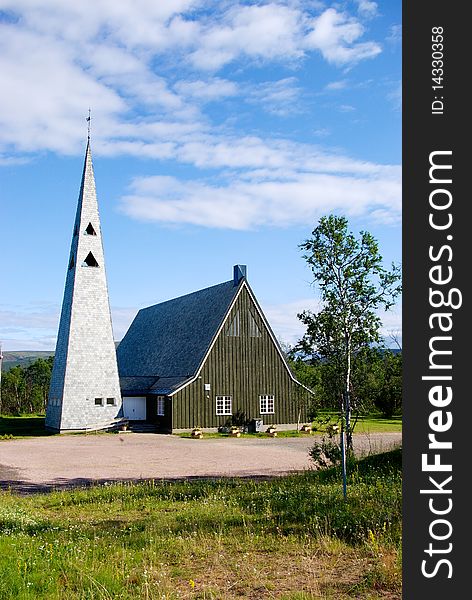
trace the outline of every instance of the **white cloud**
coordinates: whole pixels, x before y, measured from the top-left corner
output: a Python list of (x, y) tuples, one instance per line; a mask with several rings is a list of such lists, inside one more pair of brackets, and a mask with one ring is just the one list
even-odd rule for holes
[(229, 9), (220, 22), (212, 23), (204, 28), (200, 36), (199, 47), (190, 54), (190, 60), (196, 67), (211, 70), (216, 70), (242, 55), (255, 58), (285, 60), (303, 57), (303, 51), (300, 46), (301, 26), (301, 19), (302, 15), (299, 11), (280, 4), (269, 3), (265, 4), (247, 6), (237, 5)]
[(14, 15), (20, 14), (23, 22), (29, 27), (66, 39), (79, 42), (83, 40), (106, 36), (113, 39), (118, 38), (128, 45), (160, 44), (160, 26), (170, 25), (180, 14), (201, 4), (200, 0), (161, 0), (157, 2), (150, 0), (119, 0), (83, 0), (77, 3), (60, 0), (43, 0), (39, 3), (35, 0), (2, 0), (0, 7)]
[(207, 135), (201, 131), (184, 131), (178, 142), (168, 150), (180, 160), (204, 169), (220, 170), (211, 180), (195, 179), (184, 181), (162, 176), (137, 178), (130, 185), (129, 192), (121, 200), (121, 210), (132, 218), (169, 224), (192, 224), (201, 226), (244, 230), (268, 226), (283, 227), (312, 221), (322, 214), (335, 209), (349, 215), (367, 215), (372, 212), (375, 220), (387, 223), (398, 223), (401, 206), (401, 180), (400, 167), (355, 160), (347, 156), (328, 152), (314, 146), (277, 139), (265, 140), (255, 136), (239, 138), (221, 135)]
[(55, 341), (59, 319), (59, 306), (53, 303), (40, 303), (26, 305), (22, 307), (0, 306), (0, 339), (2, 343), (3, 350), (53, 350), (55, 346)]
[(402, 38), (402, 26), (399, 24), (395, 24), (390, 27), (390, 33), (388, 37), (386, 39), (390, 44), (394, 45), (401, 44)]
[[(321, 304), (313, 293), (313, 296), (281, 304), (261, 304), (262, 308), (276, 337), (284, 342), (294, 345), (302, 338), (306, 330), (304, 325), (296, 316), (305, 310), (309, 310), (316, 313), (323, 308)], [(380, 333), (387, 347), (396, 347), (395, 341), (391, 337), (395, 337), (401, 345), (402, 337), (402, 309), (401, 303), (396, 305), (388, 311), (381, 310), (377, 313), (382, 322)]]
[(8, 156), (4, 156), (0, 155), (0, 166), (10, 166), (23, 164), (27, 164), (29, 161), (27, 158), (23, 157)]
[(190, 97), (203, 102), (208, 102), (218, 100), (223, 98), (237, 95), (239, 92), (237, 84), (228, 80), (217, 78), (211, 78), (208, 80), (179, 81), (175, 86), (176, 90), (185, 97)]
[[(381, 48), (374, 42), (358, 42), (364, 31), (358, 19), (330, 8), (313, 19), (314, 5), (294, 2), (267, 2), (248, 4), (221, 3), (218, 7), (203, 0), (169, 0), (158, 2), (151, 0), (89, 0), (75, 3), (58, 0), (0, 0), (0, 7), (9, 15), (0, 22), (0, 87), (8, 92), (0, 95), (0, 153), (27, 153), (45, 149), (60, 153), (80, 152), (84, 136), (84, 118), (89, 105), (93, 110), (95, 149), (106, 148), (107, 154), (136, 153), (137, 147), (146, 156), (163, 156), (162, 139), (145, 137), (151, 123), (176, 122), (205, 123), (200, 110), (202, 103), (236, 95), (246, 87), (229, 79), (199, 77), (192, 69), (214, 70), (240, 59), (256, 64), (298, 62), (314, 50), (320, 50), (325, 59), (334, 64), (344, 66), (375, 55)], [(252, 100), (264, 102), (268, 111), (281, 116), (297, 109), (299, 91), (294, 78), (289, 77), (272, 83), (263, 83), (252, 92)], [(132, 121), (135, 126), (132, 137), (114, 136), (117, 129), (123, 131)]]
[(358, 7), (358, 11), (359, 15), (365, 18), (372, 18), (378, 15), (378, 4), (370, 0), (357, 0)]
[(318, 137), (319, 138), (323, 138), (327, 137), (331, 135), (331, 130), (325, 127), (326, 128), (320, 128), (316, 129), (312, 132), (314, 136)]
[(298, 101), (301, 93), (301, 89), (297, 84), (297, 80), (294, 76), (280, 80), (261, 83), (254, 87), (248, 94), (248, 100), (258, 102), (268, 112), (279, 116), (283, 116), (301, 111)]
[(305, 334), (305, 327), (301, 321), (296, 316), (305, 310), (317, 311), (320, 307), (319, 302), (313, 297), (293, 301), (281, 304), (262, 304), (261, 306), (277, 339), (294, 346)]
[(343, 104), (338, 107), (338, 110), (343, 113), (348, 113), (355, 112), (356, 108), (351, 105), (349, 105)]
[(220, 168), (249, 169), (247, 176), (252, 178), (256, 169), (268, 170), (275, 179), (280, 178), (284, 179), (292, 173), (302, 172), (325, 173), (366, 174), (393, 173), (398, 176), (398, 168), (380, 165), (366, 161), (362, 161), (324, 150), (319, 147), (306, 144), (292, 142), (282, 139), (265, 139), (255, 136), (236, 137), (228, 135), (207, 135), (202, 131), (195, 134), (187, 136), (177, 145), (176, 153), (179, 160), (199, 167), (216, 169)]
[(348, 80), (337, 80), (339, 81), (334, 81), (327, 84), (324, 89), (326, 91), (336, 91), (341, 90), (346, 88), (348, 84)]
[(402, 107), (402, 83), (403, 82), (399, 81), (391, 84), (392, 89), (387, 95), (388, 100), (392, 103), (394, 110), (400, 111)]
[(171, 177), (158, 176), (135, 179), (130, 188), (130, 193), (121, 199), (121, 210), (133, 218), (145, 221), (153, 221), (170, 224), (190, 224), (206, 227), (242, 230), (264, 227), (284, 227), (313, 222), (323, 214), (337, 211), (350, 216), (374, 214), (375, 219), (385, 222), (398, 222), (400, 213), (401, 183), (399, 170), (392, 167), (377, 167), (378, 172), (360, 174), (311, 172), (270, 170), (254, 171), (252, 180), (247, 173), (242, 178), (235, 175), (218, 185), (196, 180), (183, 182)]
[[(3, 350), (41, 350), (54, 351), (55, 347), (60, 315), (60, 308), (58, 304), (38, 302), (20, 307), (0, 306), (0, 339)], [(140, 308), (115, 307), (111, 306), (114, 336), (116, 340), (121, 340)]]
[(305, 41), (306, 47), (319, 50), (325, 59), (329, 62), (339, 66), (351, 64), (377, 56), (381, 51), (380, 45), (375, 42), (356, 42), (364, 33), (364, 28), (358, 20), (343, 13), (340, 13), (330, 7), (312, 21), (312, 30), (306, 37)]

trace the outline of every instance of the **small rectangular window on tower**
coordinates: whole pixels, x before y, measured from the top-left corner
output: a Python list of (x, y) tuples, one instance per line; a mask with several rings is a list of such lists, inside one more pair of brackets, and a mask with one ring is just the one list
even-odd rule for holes
[(96, 397), (94, 403), (95, 401), (95, 406), (103, 406), (104, 404), (104, 399), (101, 397)]
[(116, 398), (112, 397), (107, 397), (106, 402), (107, 405), (115, 406), (116, 404)]

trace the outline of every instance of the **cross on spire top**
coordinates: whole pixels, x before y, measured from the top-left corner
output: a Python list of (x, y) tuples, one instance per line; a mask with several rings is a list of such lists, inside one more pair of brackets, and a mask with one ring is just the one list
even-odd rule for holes
[(86, 119), (86, 120), (88, 124), (88, 140), (90, 140), (91, 130), (91, 110), (89, 107), (88, 112), (88, 116)]

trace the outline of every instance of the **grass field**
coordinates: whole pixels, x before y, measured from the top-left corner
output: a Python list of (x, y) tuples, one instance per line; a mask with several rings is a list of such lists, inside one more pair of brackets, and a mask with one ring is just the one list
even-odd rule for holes
[(355, 433), (361, 433), (402, 432), (402, 417), (385, 418), (378, 416), (371, 416), (367, 417), (360, 417), (355, 427)]
[[(361, 417), (356, 424), (355, 429), (355, 433), (377, 433), (402, 432), (402, 417), (385, 418), (378, 416), (369, 416), (367, 417)], [(295, 430), (278, 430), (277, 437), (303, 437), (307, 435)], [(228, 434), (212, 433), (205, 433), (205, 438), (213, 438), (228, 437)], [(267, 437), (265, 431), (266, 427), (264, 427), (263, 432), (255, 434), (242, 434), (242, 437)], [(322, 434), (326, 432), (326, 424), (316, 424), (316, 433)], [(182, 437), (191, 437), (191, 431), (180, 433), (178, 435)]]
[(193, 599), (278, 598), (288, 600), (401, 598), (401, 449), (359, 461), (351, 465), (347, 503), (342, 498), (339, 471), (334, 469), (263, 481), (231, 480), (109, 485), (95, 488), (24, 497), (3, 492), (0, 497), (0, 598), (40, 599)]
[(53, 434), (45, 430), (45, 419), (44, 415), (26, 415), (18, 417), (14, 416), (0, 416), (0, 438), (12, 438), (33, 437), (49, 435)]

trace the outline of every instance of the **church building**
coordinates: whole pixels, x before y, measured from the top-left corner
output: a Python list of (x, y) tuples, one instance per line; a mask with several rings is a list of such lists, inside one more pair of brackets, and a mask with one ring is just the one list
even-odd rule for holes
[(124, 419), (164, 433), (196, 427), (215, 428), (229, 423), (254, 420), (265, 424), (292, 424), (306, 420), (307, 400), (311, 393), (295, 379), (247, 280), (246, 265), (235, 265), (231, 280), (140, 310), (116, 351), (113, 336), (100, 223), (89, 138), (86, 154), (68, 265), (63, 303), (46, 415), (46, 428), (60, 432), (116, 428)]
[(307, 400), (311, 393), (294, 378), (278, 343), (246, 279), (246, 265), (235, 265), (231, 280), (140, 310), (117, 349), (118, 364), (123, 401), (123, 415), (133, 421), (140, 420), (154, 423), (159, 431), (168, 432), (196, 427), (215, 428), (231, 422), (258, 420), (265, 424), (293, 424), (306, 420)]

